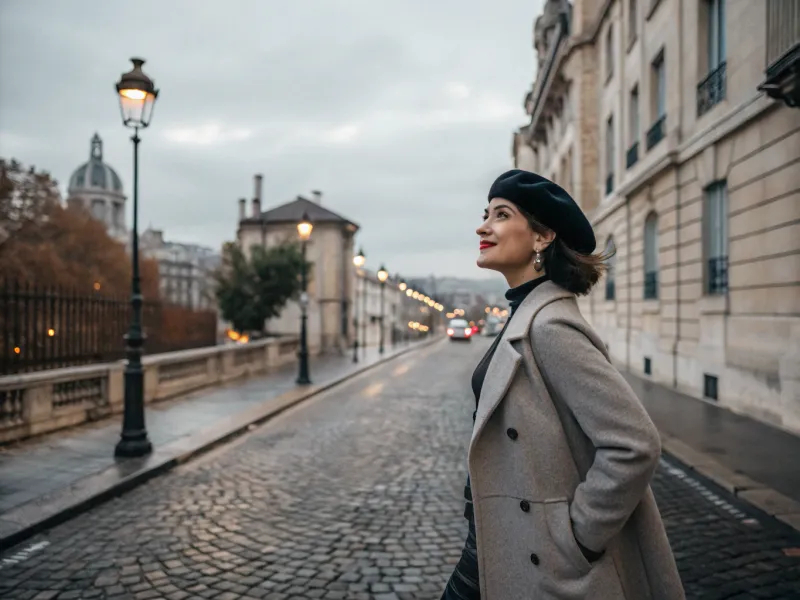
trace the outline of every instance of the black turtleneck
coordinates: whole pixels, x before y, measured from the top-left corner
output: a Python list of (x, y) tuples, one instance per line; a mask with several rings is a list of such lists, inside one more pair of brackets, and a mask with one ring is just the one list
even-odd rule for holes
[[(547, 279), (546, 275), (527, 282), (517, 287), (510, 289), (504, 294), (510, 305), (510, 314), (501, 332), (495, 339), (488, 351), (478, 364), (472, 376), (472, 387), (476, 402), (476, 408), (479, 401), (480, 394), (489, 364), (505, 330), (513, 317), (518, 307), (533, 290)], [(473, 421), (475, 416), (473, 413)]]

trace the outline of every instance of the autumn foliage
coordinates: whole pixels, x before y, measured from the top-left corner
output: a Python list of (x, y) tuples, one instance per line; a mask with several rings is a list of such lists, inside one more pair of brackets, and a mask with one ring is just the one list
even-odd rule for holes
[[(73, 290), (80, 292), (100, 289), (105, 294), (121, 297), (130, 294), (131, 278), (131, 262), (124, 245), (109, 236), (104, 225), (79, 206), (63, 206), (56, 184), (47, 172), (24, 168), (16, 161), (0, 160), (0, 279)], [(140, 263), (143, 296), (151, 301), (159, 298), (158, 265), (154, 260), (144, 259)]]

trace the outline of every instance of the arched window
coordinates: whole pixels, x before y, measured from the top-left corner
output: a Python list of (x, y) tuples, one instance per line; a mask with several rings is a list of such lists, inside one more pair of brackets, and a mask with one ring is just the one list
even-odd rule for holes
[(607, 300), (615, 300), (615, 291), (616, 247), (612, 237), (610, 236), (607, 241), (606, 248), (606, 252), (609, 256), (607, 263), (605, 298)]
[(106, 209), (107, 209), (105, 200), (98, 198), (94, 198), (91, 203), (91, 213), (94, 218), (102, 222), (106, 221), (107, 212)]
[(644, 299), (654, 299), (658, 298), (658, 218), (656, 212), (651, 212), (647, 217), (645, 221), (644, 236)]

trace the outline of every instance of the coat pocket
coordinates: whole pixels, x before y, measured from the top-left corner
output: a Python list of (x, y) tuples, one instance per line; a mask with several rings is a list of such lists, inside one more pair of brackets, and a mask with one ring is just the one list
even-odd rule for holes
[(545, 518), (548, 530), (553, 543), (560, 553), (574, 568), (581, 577), (591, 572), (592, 566), (581, 551), (574, 536), (569, 511), (569, 504), (564, 498), (544, 501)]

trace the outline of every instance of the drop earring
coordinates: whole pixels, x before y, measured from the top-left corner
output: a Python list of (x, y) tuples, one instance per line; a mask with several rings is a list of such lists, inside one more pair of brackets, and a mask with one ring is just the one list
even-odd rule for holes
[(536, 251), (533, 265), (536, 272), (541, 272), (544, 268), (543, 254), (540, 251)]

